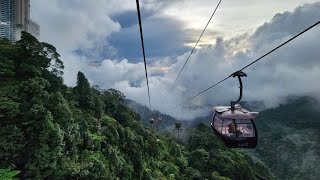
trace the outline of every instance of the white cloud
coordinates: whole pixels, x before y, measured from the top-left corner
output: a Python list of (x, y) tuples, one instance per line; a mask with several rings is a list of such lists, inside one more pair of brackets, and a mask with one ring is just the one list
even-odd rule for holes
[[(212, 105), (223, 104), (228, 105), (231, 100), (235, 100), (239, 93), (237, 79), (230, 79), (213, 89), (189, 102), (183, 106), (174, 111), (170, 111), (172, 107), (180, 102), (220, 80), (262, 55), (300, 31), (315, 23), (316, 18), (312, 18), (304, 19), (299, 17), (308, 17), (310, 12), (314, 17), (320, 17), (320, 3), (311, 5), (306, 5), (298, 8), (292, 13), (277, 14), (270, 22), (258, 28), (254, 34), (250, 36), (246, 35), (228, 40), (218, 38), (215, 45), (208, 46), (196, 51), (190, 60), (183, 73), (177, 83), (177, 87), (169, 97), (166, 103), (162, 104), (164, 98), (186, 58), (188, 53), (179, 56), (176, 63), (170, 66), (166, 58), (153, 64), (159, 67), (169, 67), (169, 70), (163, 77), (155, 76), (149, 78), (150, 83), (151, 97), (153, 105), (161, 111), (182, 119), (191, 119), (198, 116), (206, 115)], [(320, 44), (317, 40), (320, 35), (319, 27), (317, 27), (298, 38), (286, 46), (280, 49), (261, 61), (245, 70), (248, 75), (244, 80), (244, 93), (243, 100), (248, 101), (264, 101), (268, 107), (275, 106), (284, 101), (287, 96), (292, 95), (311, 95), (320, 97), (320, 86), (317, 82), (320, 74), (320, 52), (317, 48)], [(127, 60), (117, 61), (105, 60), (101, 66), (94, 70), (87, 69), (87, 74), (94, 83), (110, 87), (116, 88), (125, 93), (127, 97), (147, 106), (147, 92), (142, 63), (134, 64), (130, 64)], [(288, 28), (291, 28), (290, 24), (295, 25), (295, 30), (288, 33)], [(132, 81), (138, 82), (138, 86), (132, 86)], [(277, 33), (276, 39), (272, 34)]]
[[(221, 104), (228, 105), (231, 100), (235, 100), (238, 96), (238, 83), (236, 79), (231, 79), (173, 111), (170, 111), (173, 106), (208, 87), (255, 59), (316, 21), (320, 19), (320, 2), (298, 8), (292, 13), (277, 14), (271, 21), (262, 25), (253, 33), (248, 33), (237, 35), (232, 38), (218, 38), (213, 45), (205, 46), (194, 53), (177, 83), (176, 87), (164, 105), (162, 102), (188, 55), (188, 52), (174, 59), (163, 58), (149, 65), (150, 74), (162, 73), (162, 76), (151, 76), (149, 80), (152, 104), (156, 108), (177, 118), (188, 119), (207, 114), (211, 106)], [(123, 92), (127, 97), (145, 105), (148, 104), (146, 84), (144, 74), (144, 63), (131, 63), (127, 60), (104, 60), (100, 66), (88, 66), (88, 60), (77, 56), (70, 51), (80, 48), (89, 49), (105, 43), (104, 39), (116, 31), (121, 31), (121, 26), (110, 18), (111, 14), (134, 9), (135, 3), (124, 0), (118, 1), (114, 0), (108, 1), (84, 1), (74, 0), (70, 1), (56, 0), (47, 1), (33, 0), (33, 17), (41, 26), (41, 40), (51, 43), (57, 47), (66, 66), (64, 80), (69, 85), (75, 85), (77, 71), (83, 71), (93, 85), (98, 85), (104, 88), (116, 88)], [(265, 101), (269, 107), (278, 105), (289, 95), (312, 95), (320, 98), (318, 80), (320, 73), (319, 49), (320, 41), (316, 40), (320, 37), (319, 27), (317, 27), (246, 70), (248, 77), (244, 79), (244, 95), (243, 100), (250, 101)], [(151, 3), (150, 8), (155, 8), (161, 5), (151, 4), (157, 1), (148, 0), (142, 3)], [(182, 6), (179, 2), (174, 2), (176, 8)], [(182, 7), (181, 12), (187, 10)]]
[(48, 1), (38, 0), (32, 0), (32, 15), (36, 22), (41, 25), (41, 36), (40, 40), (49, 42), (57, 47), (58, 51), (63, 55), (77, 49), (82, 48), (88, 49), (94, 47), (96, 43), (105, 42), (100, 40), (105, 38), (113, 32), (119, 30), (120, 26), (117, 22), (113, 22), (109, 15), (109, 11), (113, 10), (107, 1), (102, 1), (98, 0), (92, 1), (78, 1), (52, 0)]
[[(305, 3), (311, 3), (318, 2), (318, 0), (292, 0), (288, 1), (270, 0), (266, 1), (246, 0), (238, 1), (240, 0), (222, 0), (221, 4), (212, 22), (208, 28), (210, 30), (216, 30), (220, 32), (223, 32), (225, 36), (232, 37), (240, 34), (249, 30), (253, 30), (272, 16), (278, 12), (291, 11), (296, 7)], [(208, 20), (212, 12), (220, 0), (203, 0), (199, 1), (185, 0), (179, 0), (181, 1), (176, 1), (169, 6), (162, 10), (164, 14), (169, 16), (174, 17), (186, 23), (188, 28), (196, 29), (201, 32), (204, 25)]]

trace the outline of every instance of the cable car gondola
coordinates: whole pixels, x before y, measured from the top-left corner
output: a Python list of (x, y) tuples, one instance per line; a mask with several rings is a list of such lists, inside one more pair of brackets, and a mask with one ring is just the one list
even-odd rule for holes
[(155, 113), (157, 114), (152, 114), (150, 117), (149, 121), (151, 125), (152, 124), (157, 123), (162, 121), (162, 117), (158, 114), (160, 113)]
[(257, 112), (250, 112), (244, 109), (237, 103), (241, 101), (242, 95), (242, 84), (241, 77), (248, 76), (240, 70), (232, 75), (232, 77), (238, 77), (240, 85), (240, 96), (236, 102), (231, 102), (231, 106), (222, 106), (214, 107), (214, 114), (213, 114), (211, 126), (215, 135), (221, 139), (227, 147), (232, 148), (255, 148), (257, 144), (258, 139), (258, 135), (254, 120), (259, 113)]

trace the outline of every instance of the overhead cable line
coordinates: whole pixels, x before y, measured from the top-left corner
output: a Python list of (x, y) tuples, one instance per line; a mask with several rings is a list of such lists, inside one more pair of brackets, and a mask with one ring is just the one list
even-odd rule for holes
[(176, 83), (182, 72), (189, 60), (194, 51), (203, 35), (212, 19), (220, 4), (222, 0), (220, 0), (218, 4), (215, 9), (206, 25), (197, 41), (191, 52), (185, 62), (183, 66), (175, 80), (167, 94), (165, 98), (164, 99), (163, 103), (164, 103), (169, 95), (172, 91)]
[(170, 110), (173, 110), (189, 101), (205, 92), (221, 83), (231, 77), (231, 75), (229, 76), (213, 85), (202, 91), (186, 100), (177, 105)]
[(240, 71), (241, 71), (247, 68), (253, 64), (257, 62), (268, 55), (280, 48), (291, 41), (295, 39), (306, 32), (318, 25), (320, 24), (320, 21), (317, 22), (303, 31), (291, 38), (275, 48), (259, 58), (252, 62), (247, 65), (239, 70)]
[(270, 51), (259, 58), (250, 63), (234, 73), (233, 73), (227, 77), (215, 84), (202, 91), (195, 95), (180, 103), (172, 108), (171, 109), (170, 111), (173, 110), (189, 101), (198, 96), (209, 90), (214, 87), (226, 80), (233, 76), (235, 73), (240, 72), (245, 69), (252, 65), (253, 64), (257, 62), (265, 57), (278, 49), (286, 44), (300, 36), (311, 29), (320, 24), (320, 21), (317, 22), (303, 31), (296, 35), (291, 38), (280, 45), (276, 47)]
[(152, 110), (150, 94), (149, 84), (148, 77), (147, 68), (145, 52), (144, 42), (143, 35), (142, 27), (141, 16), (140, 11), (139, 0), (136, 0), (137, 10), (139, 23), (139, 27), (141, 40), (143, 56), (145, 70), (145, 74), (147, 85), (148, 94), (149, 104), (150, 110)]

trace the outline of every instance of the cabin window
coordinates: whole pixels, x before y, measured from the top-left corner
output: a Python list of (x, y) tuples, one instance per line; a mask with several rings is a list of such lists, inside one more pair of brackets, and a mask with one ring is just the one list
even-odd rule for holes
[(223, 122), (222, 128), (222, 132), (221, 133), (226, 136), (229, 137), (235, 137), (236, 135), (236, 125), (234, 121), (234, 120), (229, 119), (225, 119)]
[(214, 116), (214, 126), (217, 131), (221, 133), (222, 131), (223, 124), (223, 120), (221, 120), (218, 116)]
[(251, 121), (252, 120), (243, 120), (239, 119), (241, 120), (236, 120), (237, 130), (237, 137), (253, 137), (255, 136), (254, 131), (254, 127)]

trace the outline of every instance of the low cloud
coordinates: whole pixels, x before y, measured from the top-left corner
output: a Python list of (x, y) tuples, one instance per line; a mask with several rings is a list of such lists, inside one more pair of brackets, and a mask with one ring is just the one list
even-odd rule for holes
[[(212, 106), (219, 105), (229, 105), (230, 101), (237, 99), (239, 92), (237, 79), (230, 79), (174, 110), (171, 108), (179, 103), (224, 78), (262, 55), (314, 23), (320, 20), (320, 3), (313, 3), (298, 7), (292, 12), (279, 13), (270, 20), (259, 27), (252, 33), (245, 33), (228, 39), (220, 35), (212, 45), (204, 45), (194, 53), (179, 79), (175, 88), (164, 104), (164, 98), (189, 54), (186, 50), (177, 51), (180, 55), (175, 58), (169, 57), (152, 57), (152, 63), (148, 64), (150, 89), (152, 104), (154, 108), (180, 119), (192, 119), (199, 116), (204, 116), (208, 114)], [(115, 88), (123, 92), (127, 97), (144, 105), (148, 104), (146, 83), (144, 72), (144, 66), (142, 61), (136, 64), (134, 59), (126, 59), (122, 58), (101, 60), (88, 57), (82, 57), (70, 52), (82, 48), (86, 50), (106, 45), (109, 53), (120, 53), (121, 48), (112, 46), (112, 38), (121, 44), (116, 34), (129, 38), (138, 32), (135, 24), (128, 24), (124, 27), (111, 15), (134, 10), (134, 4), (119, 7), (119, 12), (113, 8), (105, 11), (103, 7), (111, 7), (103, 1), (95, 1), (101, 8), (91, 8), (93, 2), (81, 4), (76, 1), (66, 1), (59, 0), (46, 2), (47, 6), (39, 7), (37, 19), (40, 24), (48, 22), (48, 16), (52, 18), (51, 22), (52, 26), (42, 26), (42, 38), (56, 46), (61, 53), (66, 67), (64, 79), (67, 85), (75, 86), (77, 70), (83, 71), (93, 85), (98, 85), (103, 88)], [(286, 97), (292, 95), (300, 96), (309, 95), (320, 99), (320, 87), (317, 82), (320, 74), (320, 51), (318, 50), (320, 33), (319, 25), (303, 35), (246, 70), (248, 77), (244, 78), (244, 101), (264, 101), (267, 107), (274, 107), (285, 101)], [(192, 36), (186, 32), (176, 39), (175, 35), (180, 33), (181, 29), (173, 24), (180, 21), (168, 21), (166, 27), (173, 26), (167, 31), (173, 36), (159, 36), (156, 40), (161, 44), (165, 40), (169, 43), (167, 48), (173, 48), (177, 39), (180, 48), (185, 36)], [(146, 38), (152, 38), (161, 34), (163, 29), (155, 29), (156, 23), (164, 23), (163, 17), (155, 17), (149, 16), (145, 23)], [(157, 51), (161, 50), (149, 43), (147, 47)], [(94, 61), (102, 62), (95, 66), (87, 64)], [(159, 7), (155, 4), (151, 4), (149, 9)], [(41, 13), (47, 14), (46, 18), (41, 18)], [(78, 4), (74, 8), (69, 3)], [(116, 8), (117, 4), (113, 0), (109, 3), (114, 3)], [(141, 54), (140, 47), (136, 53)], [(100, 30), (96, 27), (105, 27)], [(139, 39), (133, 39), (138, 43)], [(131, 46), (125, 46), (128, 50)]]
[[(298, 8), (293, 12), (288, 12), (281, 14), (277, 14), (271, 21), (266, 23), (260, 27), (251, 35), (243, 35), (232, 39), (226, 40), (222, 38), (218, 38), (214, 45), (206, 46), (196, 51), (189, 62), (177, 83), (178, 84), (165, 103), (162, 102), (164, 98), (188, 55), (188, 52), (175, 59), (176, 63), (170, 64), (173, 60), (163, 60), (154, 63), (155, 67), (149, 66), (150, 71), (157, 67), (168, 67), (162, 76), (153, 76), (149, 78), (152, 103), (156, 109), (182, 119), (191, 119), (203, 115), (207, 115), (210, 108), (215, 105), (229, 105), (230, 101), (237, 99), (239, 92), (237, 79), (230, 79), (204, 94), (196, 98), (171, 112), (172, 107), (229, 75), (291, 37), (316, 22), (318, 18), (300, 18), (303, 17), (316, 17), (320, 18), (320, 3), (316, 3), (312, 5), (307, 4)], [(320, 52), (316, 49), (320, 46), (320, 42), (316, 40), (320, 35), (319, 27), (316, 27), (279, 50), (245, 70), (248, 75), (248, 78), (243, 78), (244, 84), (244, 93), (243, 100), (248, 101), (264, 101), (267, 107), (274, 107), (285, 101), (286, 97), (290, 95), (298, 95), (296, 96), (308, 95), (319, 97), (320, 87), (317, 82), (320, 74)], [(132, 64), (126, 60), (118, 61), (105, 60), (97, 69), (93, 70), (89, 69), (86, 73), (91, 79), (94, 84), (98, 84), (104, 87), (111, 87), (116, 88), (124, 92), (127, 97), (147, 106), (147, 92), (142, 63)], [(290, 24), (295, 25), (295, 30), (287, 30), (291, 28)]]
[[(183, 23), (177, 20), (166, 17), (160, 17), (146, 15), (149, 17), (143, 19), (143, 25), (144, 39), (146, 50), (147, 57), (153, 57), (153, 59), (147, 59), (153, 61), (154, 57), (161, 57), (165, 54), (167, 56), (174, 57), (187, 51), (191, 49), (190, 47), (186, 47), (185, 44), (195, 40), (189, 38), (191, 33), (183, 29)], [(132, 24), (125, 22), (121, 24), (126, 28), (122, 28), (121, 31), (113, 33), (107, 40), (114, 48), (118, 50), (117, 54), (115, 56), (119, 58), (128, 58), (131, 62), (135, 60), (141, 60), (141, 45), (140, 41), (139, 28), (137, 22), (136, 11), (131, 11), (133, 12), (125, 15), (128, 16), (133, 16), (136, 23)]]
[[(32, 0), (32, 9), (37, 10), (32, 12), (33, 19), (41, 25), (41, 36), (40, 40), (45, 40), (56, 46), (59, 52), (63, 55), (77, 49), (89, 49), (98, 45), (101, 38), (105, 38), (113, 32), (118, 31), (120, 27), (119, 23), (115, 22), (110, 18), (106, 7), (109, 7), (106, 1), (95, 0), (93, 1), (78, 1), (52, 0), (48, 1), (36, 0)], [(102, 28), (96, 28), (98, 27), (104, 27)]]

